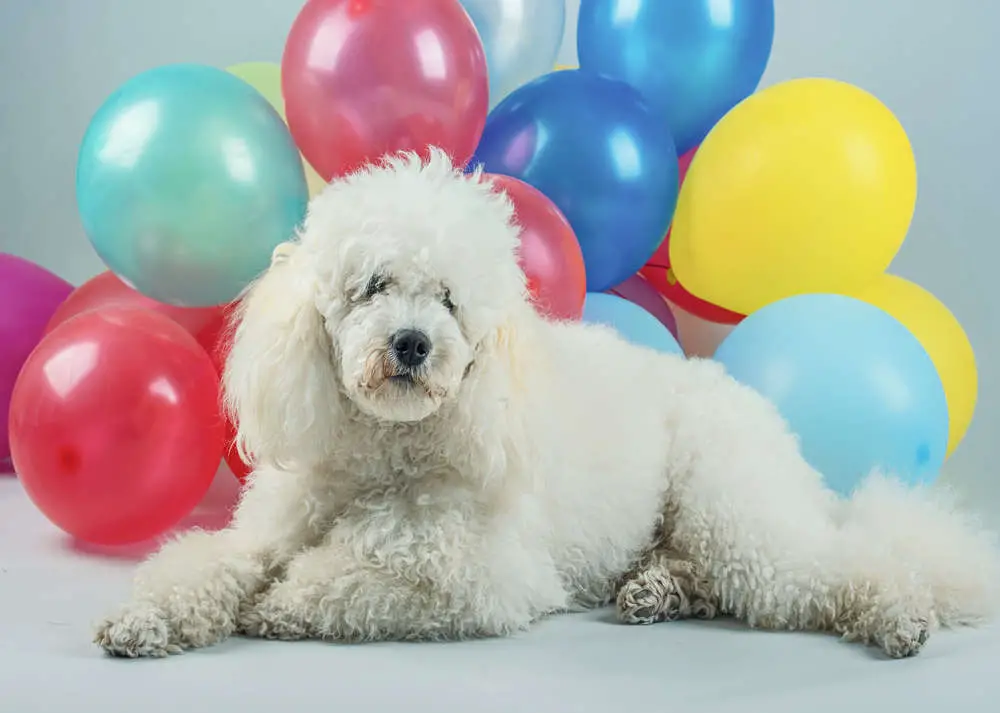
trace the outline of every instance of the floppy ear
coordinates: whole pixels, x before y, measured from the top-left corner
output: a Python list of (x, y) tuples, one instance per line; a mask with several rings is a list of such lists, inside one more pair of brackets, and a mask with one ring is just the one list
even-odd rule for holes
[(224, 374), (225, 406), (237, 429), (237, 442), (241, 455), (250, 462), (285, 467), (308, 466), (323, 459), (332, 439), (339, 412), (338, 387), (331, 357), (330, 342), (316, 303), (316, 279), (306, 265), (302, 251), (288, 250), (274, 260), (270, 268), (248, 290), (235, 317), (236, 327)]
[(497, 482), (508, 482), (513, 478), (533, 478), (531, 463), (537, 462), (525, 416), (530, 412), (547, 368), (547, 356), (540, 347), (538, 318), (530, 305), (525, 304), (524, 309), (515, 309), (502, 324), (488, 333), (478, 344), (474, 361), (459, 399), (459, 427), (452, 433), (457, 440), (452, 452), (456, 454), (467, 453), (468, 462), (463, 469), (481, 480), (484, 486)]

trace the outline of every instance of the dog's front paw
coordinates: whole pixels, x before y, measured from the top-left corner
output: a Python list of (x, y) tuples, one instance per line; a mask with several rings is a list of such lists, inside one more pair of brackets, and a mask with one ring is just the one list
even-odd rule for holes
[(257, 597), (251, 598), (242, 603), (239, 612), (237, 624), (237, 633), (249, 637), (282, 640), (299, 640), (313, 638), (313, 633), (305, 620), (294, 609), (282, 604), (280, 600), (271, 593), (266, 593)]
[(115, 617), (102, 622), (95, 633), (94, 642), (111, 656), (130, 658), (151, 657), (158, 658), (182, 652), (183, 648), (172, 634), (170, 625), (164, 613), (155, 606), (148, 604), (137, 604), (127, 607)]

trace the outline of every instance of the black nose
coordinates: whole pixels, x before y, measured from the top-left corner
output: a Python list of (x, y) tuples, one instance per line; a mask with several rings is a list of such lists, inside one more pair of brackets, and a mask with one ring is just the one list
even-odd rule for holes
[(431, 350), (432, 345), (428, 336), (422, 331), (411, 329), (404, 329), (395, 333), (391, 340), (391, 347), (396, 358), (402, 365), (412, 368), (419, 366), (425, 361)]

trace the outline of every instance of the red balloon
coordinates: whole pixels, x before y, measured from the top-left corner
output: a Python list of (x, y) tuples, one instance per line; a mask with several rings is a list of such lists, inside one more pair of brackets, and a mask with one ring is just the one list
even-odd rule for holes
[(163, 315), (146, 309), (112, 307), (85, 313), (60, 325), (44, 338), (26, 362), (15, 385), (11, 403), (10, 438), (14, 464), (29, 497), (54, 524), (82, 541), (105, 545), (131, 544), (161, 534), (187, 516), (208, 490), (222, 457), (224, 428), (218, 409), (219, 379), (208, 355), (184, 329)]
[[(654, 254), (639, 272), (660, 294), (689, 313), (711, 322), (726, 324), (736, 324), (743, 320), (744, 315), (728, 310), (696, 297), (685, 289), (677, 279), (671, 267), (669, 255), (670, 228)], [(698, 147), (696, 146), (679, 157), (679, 180), (682, 184)]]
[(482, 133), (488, 109), (488, 83), (485, 53), (476, 28), (458, 0), (309, 0), (297, 16), (286, 42), (281, 68), (283, 97), (289, 129), (303, 155), (326, 181), (351, 172), (368, 162), (398, 151), (416, 151), (426, 156), (431, 145), (446, 150), (457, 164), (464, 165), (471, 157)]
[[(647, 261), (647, 265), (662, 267), (669, 264), (669, 240), (671, 231), (669, 227), (664, 239), (658, 247), (651, 258)], [(692, 160), (698, 147), (696, 146), (678, 157), (679, 179), (679, 185), (682, 185)]]
[[(223, 457), (232, 473), (241, 483), (245, 482), (252, 469), (241, 457), (236, 446), (237, 429), (226, 413), (222, 412), (220, 414), (225, 426), (225, 435)], [(224, 330), (219, 336), (217, 347), (211, 354), (213, 365), (220, 377), (223, 373), (225, 365), (231, 345), (230, 335)], [(235, 304), (227, 310), (225, 325), (229, 325)], [(222, 393), (220, 388), (220, 405), (222, 400)]]
[(504, 191), (513, 203), (516, 221), (521, 228), (519, 262), (527, 278), (529, 291), (538, 310), (542, 313), (558, 319), (581, 319), (586, 293), (586, 275), (583, 256), (579, 243), (568, 221), (551, 200), (534, 187), (518, 179), (503, 175), (483, 174), (485, 180), (490, 180), (495, 189)]
[(237, 429), (230, 419), (226, 418), (225, 423), (226, 433), (223, 457), (228, 467), (232, 473), (240, 483), (244, 484), (252, 469), (242, 458), (239, 453), (236, 443)]
[(192, 335), (205, 350), (211, 352), (216, 348), (216, 342), (224, 323), (227, 306), (207, 307), (181, 307), (162, 303), (146, 296), (126, 284), (112, 272), (106, 271), (92, 278), (75, 289), (53, 314), (46, 327), (45, 334), (49, 333), (68, 319), (85, 312), (112, 307), (134, 307), (148, 309), (162, 314), (176, 322)]

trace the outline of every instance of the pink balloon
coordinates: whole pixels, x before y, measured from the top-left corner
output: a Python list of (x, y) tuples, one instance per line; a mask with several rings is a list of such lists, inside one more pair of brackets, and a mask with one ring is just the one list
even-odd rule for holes
[(529, 292), (537, 310), (543, 314), (558, 319), (579, 320), (582, 314), (586, 293), (586, 274), (582, 250), (569, 222), (552, 202), (541, 191), (518, 179), (503, 175), (483, 174), (483, 179), (491, 182), (495, 189), (505, 192), (515, 208), (515, 219), (520, 229), (519, 263), (527, 279)]
[(415, 151), (426, 154), (429, 146), (441, 147), (461, 166), (471, 158), (482, 132), (488, 109), (488, 83), (485, 53), (476, 28), (458, 0), (309, 0), (299, 13), (287, 39), (282, 62), (282, 89), (289, 128), (304, 157), (326, 181), (341, 176), (389, 153)]
[(52, 315), (74, 288), (71, 284), (32, 262), (9, 254), (0, 253), (0, 473), (12, 472), (8, 435), (9, 427), (9, 404), (15, 381), (22, 366), (42, 337), (47, 323)]
[(677, 322), (673, 313), (665, 298), (640, 274), (636, 274), (606, 292), (616, 295), (641, 307), (658, 319), (670, 332), (675, 339), (679, 339)]

